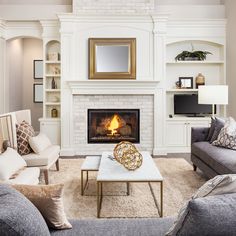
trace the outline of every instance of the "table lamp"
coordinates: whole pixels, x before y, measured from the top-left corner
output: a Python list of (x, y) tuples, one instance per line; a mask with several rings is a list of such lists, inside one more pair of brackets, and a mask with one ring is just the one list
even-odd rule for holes
[(198, 103), (201, 104), (211, 104), (212, 106), (212, 115), (214, 118), (215, 110), (215, 105), (227, 105), (228, 103), (228, 86), (226, 85), (205, 85), (203, 86), (199, 86), (198, 89)]

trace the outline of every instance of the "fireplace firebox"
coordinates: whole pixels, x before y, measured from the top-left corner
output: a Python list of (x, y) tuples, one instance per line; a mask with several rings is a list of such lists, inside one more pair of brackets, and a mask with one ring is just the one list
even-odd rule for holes
[(139, 109), (88, 109), (88, 143), (117, 143), (121, 141), (129, 141), (135, 143), (139, 143), (140, 139), (140, 114)]

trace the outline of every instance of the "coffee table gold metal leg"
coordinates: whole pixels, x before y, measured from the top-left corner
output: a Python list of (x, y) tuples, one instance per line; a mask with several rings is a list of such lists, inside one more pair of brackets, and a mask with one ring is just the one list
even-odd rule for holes
[(161, 189), (160, 190), (160, 217), (163, 217), (163, 181), (161, 181), (160, 184)]
[(101, 217), (100, 216), (100, 182), (97, 182), (97, 218)]
[(127, 184), (127, 194), (129, 197), (130, 193), (130, 183), (129, 182), (125, 183)]
[(83, 170), (81, 170), (81, 194), (83, 197), (84, 192), (83, 194)]

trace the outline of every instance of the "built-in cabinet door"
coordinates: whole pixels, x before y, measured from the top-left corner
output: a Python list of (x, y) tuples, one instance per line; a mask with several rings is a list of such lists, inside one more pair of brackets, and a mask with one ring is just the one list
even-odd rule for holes
[(192, 127), (209, 127), (210, 125), (210, 121), (188, 121), (186, 122), (187, 124), (187, 146), (191, 146), (191, 131)]
[(51, 140), (52, 144), (55, 144), (60, 145), (60, 122), (55, 121), (49, 122), (51, 121), (41, 121), (40, 124), (40, 132), (41, 132), (47, 135), (50, 140)]
[(186, 127), (185, 122), (179, 121), (169, 121), (171, 122), (167, 122), (166, 127), (166, 146), (173, 147), (182, 147), (186, 146), (186, 136), (187, 132), (186, 131)]

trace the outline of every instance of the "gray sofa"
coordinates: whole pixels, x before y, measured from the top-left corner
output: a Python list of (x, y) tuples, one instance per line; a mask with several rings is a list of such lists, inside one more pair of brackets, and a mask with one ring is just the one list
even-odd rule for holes
[(194, 169), (196, 172), (197, 166), (207, 177), (211, 178), (217, 175), (228, 174), (236, 174), (236, 151), (228, 149), (215, 146), (208, 142), (207, 139), (209, 128), (193, 127), (191, 135), (191, 160), (193, 164)]
[(46, 236), (50, 235), (57, 236), (130, 236), (136, 235), (143, 236), (164, 236), (173, 224), (175, 218), (171, 218), (139, 219), (106, 219), (70, 220), (73, 227), (72, 229), (64, 230), (49, 230), (44, 219), (35, 206), (19, 192), (4, 184), (0, 184), (0, 236), (31, 236), (35, 235)]

